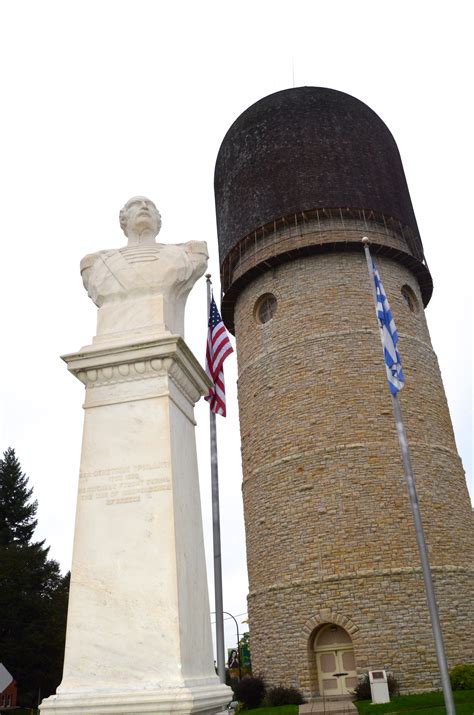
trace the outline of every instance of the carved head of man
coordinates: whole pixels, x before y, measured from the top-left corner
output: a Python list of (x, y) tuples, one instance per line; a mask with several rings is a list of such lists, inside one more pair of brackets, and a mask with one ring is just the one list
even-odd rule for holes
[(142, 196), (137, 196), (129, 199), (119, 213), (120, 225), (125, 234), (129, 239), (129, 243), (139, 242), (144, 239), (152, 242), (158, 234), (161, 228), (161, 216), (154, 203), (146, 197)]

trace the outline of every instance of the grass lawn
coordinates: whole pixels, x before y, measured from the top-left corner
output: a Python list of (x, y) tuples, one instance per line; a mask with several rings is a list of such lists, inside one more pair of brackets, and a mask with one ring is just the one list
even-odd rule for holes
[[(429, 715), (445, 715), (444, 699), (441, 692), (402, 696), (393, 698), (391, 702), (383, 705), (372, 705), (371, 701), (355, 701), (360, 715), (376, 715), (385, 713), (390, 714), (400, 713), (402, 715)], [(457, 715), (474, 715), (474, 690), (454, 692), (454, 697)], [(247, 712), (253, 715), (298, 715), (298, 705), (288, 705), (288, 706), (256, 708)]]
[[(354, 702), (360, 714), (365, 715), (369, 713), (376, 715), (384, 713), (400, 713), (403, 715), (420, 715), (424, 712), (436, 715), (443, 715), (447, 712), (444, 706), (444, 699), (441, 692), (395, 697), (394, 697), (390, 703), (379, 705), (374, 705), (369, 701), (360, 701)], [(454, 698), (457, 715), (474, 715), (474, 690), (467, 691), (458, 691), (454, 692)]]

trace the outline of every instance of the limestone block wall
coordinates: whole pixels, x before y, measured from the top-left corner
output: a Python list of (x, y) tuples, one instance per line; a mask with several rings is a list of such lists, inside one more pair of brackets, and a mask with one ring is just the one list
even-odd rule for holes
[[(290, 676), (308, 695), (317, 691), (317, 673), (311, 643), (319, 623), (343, 619), (350, 621), (358, 671), (381, 666), (393, 671), (405, 691), (439, 686), (439, 680), (414, 531), (387, 384), (363, 248), (359, 253), (342, 251), (296, 259), (269, 269), (242, 290), (236, 302), (235, 319), (239, 373), (239, 402), (244, 477), (243, 488), (250, 588), (249, 611), (254, 671), (264, 672), (269, 683), (288, 682)], [(474, 661), (474, 535), (472, 510), (462, 467), (457, 451), (437, 360), (432, 348), (417, 281), (407, 268), (381, 255), (377, 261), (399, 331), (406, 386), (400, 394), (450, 664)], [(266, 292), (277, 298), (277, 310), (272, 320), (260, 325), (255, 317), (255, 302)], [(400, 289), (408, 285), (417, 304), (412, 312)]]
[[(427, 608), (421, 571), (410, 567), (404, 569), (374, 569), (373, 573), (365, 575), (341, 575), (321, 581), (295, 580), (294, 584), (251, 593), (249, 600), (253, 672), (263, 673), (267, 682), (273, 684), (285, 683), (298, 687), (309, 697), (318, 693), (318, 681), (313, 643), (318, 626), (329, 621), (345, 628), (352, 638), (358, 671), (360, 675), (371, 669), (385, 668), (396, 677), (403, 693), (440, 689), (436, 657)], [(447, 656), (450, 667), (460, 662), (473, 662), (474, 655), (472, 627), (474, 595), (472, 569), (434, 569), (433, 575), (440, 612)]]

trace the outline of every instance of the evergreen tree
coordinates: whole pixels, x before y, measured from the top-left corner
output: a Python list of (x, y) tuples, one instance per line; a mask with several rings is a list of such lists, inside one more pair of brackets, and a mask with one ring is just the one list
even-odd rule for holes
[(57, 562), (48, 558), (48, 548), (44, 547), (44, 542), (32, 542), (36, 522), (37, 501), (31, 501), (32, 489), (28, 487), (28, 479), (22, 471), (13, 449), (9, 448), (0, 460), (0, 659), (18, 683), (19, 702), (26, 706), (36, 706), (40, 690), (42, 699), (54, 692), (61, 679), (64, 650), (69, 575), (62, 576)]
[(37, 501), (29, 503), (33, 490), (27, 488), (28, 478), (21, 472), (21, 468), (13, 449), (8, 448), (0, 461), (0, 546), (7, 546), (11, 544), (26, 545), (30, 542), (37, 524), (35, 517), (37, 510)]

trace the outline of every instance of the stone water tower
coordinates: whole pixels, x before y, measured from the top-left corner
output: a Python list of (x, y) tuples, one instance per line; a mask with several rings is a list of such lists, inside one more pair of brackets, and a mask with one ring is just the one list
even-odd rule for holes
[(404, 691), (437, 688), (440, 684), (415, 535), (397, 439), (361, 239), (368, 235), (396, 320), (406, 381), (401, 397), (449, 664), (474, 661), (474, 542), (472, 512), (437, 360), (432, 348), (424, 310), (432, 294), (432, 284), (396, 143), (387, 127), (371, 109), (352, 96), (330, 89), (304, 87), (277, 92), (255, 103), (238, 118), (224, 137), (216, 163), (215, 184), (224, 320), (237, 339), (239, 401), (243, 464), (243, 486), (250, 593), (248, 602), (253, 666), (271, 684), (294, 684), (308, 695), (342, 695), (353, 687), (359, 674), (373, 668), (391, 670)]

